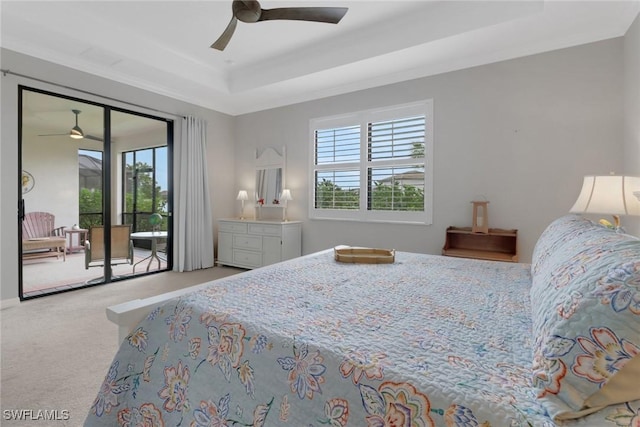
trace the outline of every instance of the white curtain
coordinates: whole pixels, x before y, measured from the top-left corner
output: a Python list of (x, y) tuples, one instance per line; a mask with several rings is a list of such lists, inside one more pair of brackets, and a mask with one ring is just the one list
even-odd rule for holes
[(179, 166), (178, 205), (176, 245), (176, 271), (190, 271), (214, 266), (213, 232), (212, 217), (209, 192), (206, 149), (206, 121), (190, 116), (182, 119)]

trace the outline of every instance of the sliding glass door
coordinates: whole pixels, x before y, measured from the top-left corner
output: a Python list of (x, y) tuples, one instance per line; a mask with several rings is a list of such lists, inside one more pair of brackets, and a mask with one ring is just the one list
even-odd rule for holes
[(20, 299), (25, 299), (92, 285), (122, 280), (171, 268), (171, 212), (172, 200), (171, 175), (172, 121), (25, 87), (20, 87), (20, 165), (22, 172), (21, 211), (18, 220), (22, 242), (21, 249)]

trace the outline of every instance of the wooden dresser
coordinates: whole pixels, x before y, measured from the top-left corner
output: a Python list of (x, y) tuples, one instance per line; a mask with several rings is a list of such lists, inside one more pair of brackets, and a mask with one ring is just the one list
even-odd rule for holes
[(301, 221), (268, 221), (252, 220), (224, 219), (219, 221), (218, 234), (218, 256), (217, 261), (218, 265), (226, 265), (250, 269), (257, 268), (300, 256), (301, 252)]

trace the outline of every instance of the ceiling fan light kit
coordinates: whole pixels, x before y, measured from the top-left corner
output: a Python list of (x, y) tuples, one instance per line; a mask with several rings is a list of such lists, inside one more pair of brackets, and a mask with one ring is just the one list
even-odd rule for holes
[(81, 128), (79, 127), (78, 122), (78, 115), (82, 112), (79, 110), (75, 110), (75, 109), (71, 111), (75, 114), (75, 126), (71, 129), (70, 133), (70, 137), (74, 139), (80, 139), (84, 138), (84, 134)]
[(223, 51), (229, 42), (235, 30), (238, 19), (245, 23), (253, 23), (271, 20), (295, 20), (338, 24), (348, 10), (348, 8), (342, 7), (292, 7), (268, 9), (262, 9), (259, 2), (254, 0), (233, 0), (232, 5), (232, 9), (233, 15), (227, 27), (222, 34), (210, 47), (222, 51)]
[(78, 122), (78, 115), (83, 111), (75, 109), (72, 109), (72, 111), (75, 116), (75, 125), (68, 134), (44, 134), (38, 136), (62, 136), (67, 135), (73, 139), (84, 139), (84, 138), (88, 139), (102, 142), (102, 139), (94, 136), (84, 134), (83, 130), (79, 127)]

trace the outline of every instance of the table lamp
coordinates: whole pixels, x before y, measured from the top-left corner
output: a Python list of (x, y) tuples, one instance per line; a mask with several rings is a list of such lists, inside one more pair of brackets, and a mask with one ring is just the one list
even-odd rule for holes
[(577, 213), (600, 214), (611, 214), (614, 219), (614, 225), (617, 231), (620, 229), (620, 215), (631, 215), (640, 216), (640, 199), (636, 198), (634, 194), (640, 187), (640, 177), (613, 175), (606, 176), (584, 176), (582, 189), (577, 199), (570, 212)]
[(281, 202), (283, 202), (283, 221), (287, 221), (286, 212), (287, 206), (287, 202), (293, 200), (292, 197), (291, 193), (289, 189), (283, 189), (280, 199)]
[(240, 190), (237, 196), (237, 200), (241, 200), (241, 210), (240, 219), (244, 219), (244, 209), (245, 201), (248, 200), (248, 194), (246, 190)]

